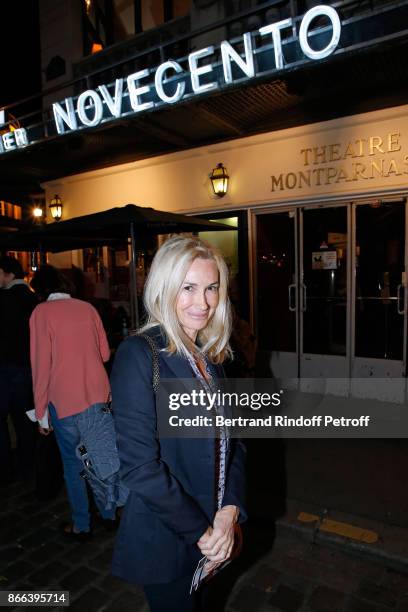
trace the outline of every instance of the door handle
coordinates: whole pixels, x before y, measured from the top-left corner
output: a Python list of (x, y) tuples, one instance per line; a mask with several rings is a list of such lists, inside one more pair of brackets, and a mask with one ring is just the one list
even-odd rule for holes
[(296, 284), (292, 284), (288, 286), (288, 305), (289, 311), (294, 312), (296, 311)]
[[(399, 284), (397, 288), (397, 308), (398, 314), (403, 315), (405, 314), (404, 293), (405, 286), (403, 284)], [(401, 301), (401, 297), (402, 299), (402, 308), (400, 307)], [(401, 289), (402, 291), (402, 296), (401, 293)]]
[(303, 294), (302, 305), (302, 312), (305, 312), (307, 308), (307, 289), (306, 285), (302, 283), (301, 285)]

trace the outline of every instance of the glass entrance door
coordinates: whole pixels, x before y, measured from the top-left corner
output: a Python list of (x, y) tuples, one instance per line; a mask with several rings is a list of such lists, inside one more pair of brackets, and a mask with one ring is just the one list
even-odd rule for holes
[(296, 378), (298, 374), (298, 353), (299, 349), (298, 330), (299, 323), (298, 316), (298, 235), (297, 210), (256, 215), (256, 277), (255, 300), (257, 307), (257, 334), (259, 354), (260, 375), (265, 377), (274, 376), (280, 378)]
[(299, 213), (301, 247), (300, 254), (301, 297), (300, 302), (300, 377), (347, 378), (349, 374), (348, 367), (349, 348), (348, 331), (349, 288), (350, 284), (348, 259), (349, 247), (348, 215), (349, 211), (347, 205), (337, 206), (302, 208)]
[(406, 310), (406, 202), (399, 202), (376, 202), (369, 204), (357, 204), (353, 207), (355, 231), (354, 252), (355, 284), (354, 290), (355, 300), (353, 325), (354, 355), (352, 370), (352, 377), (398, 377), (407, 375), (405, 362), (407, 329)]
[(344, 378), (346, 391), (347, 379), (365, 377), (397, 377), (406, 375), (407, 326), (406, 247), (407, 214), (405, 201), (384, 203), (327, 205), (282, 209), (275, 212), (258, 213), (255, 217), (256, 249), (255, 276), (255, 292), (257, 335), (265, 375), (272, 375), (279, 378)]

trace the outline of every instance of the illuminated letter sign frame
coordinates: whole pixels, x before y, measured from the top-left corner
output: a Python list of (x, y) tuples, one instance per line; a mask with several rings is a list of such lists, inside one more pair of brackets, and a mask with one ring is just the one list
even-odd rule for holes
[[(251, 80), (255, 77), (264, 76), (312, 61), (322, 60), (335, 52), (339, 44), (342, 25), (337, 11), (332, 6), (320, 5), (312, 8), (301, 18), (298, 34), (293, 20), (289, 18), (243, 34), (241, 46), (244, 52), (240, 53), (225, 39), (217, 47), (211, 46), (191, 52), (188, 56), (177, 60), (167, 60), (155, 69), (145, 68), (123, 78), (117, 78), (113, 83), (100, 85), (94, 89), (89, 89), (74, 97), (68, 97), (63, 101), (53, 103), (52, 108), (56, 132), (60, 135), (82, 129), (95, 127), (104, 122), (174, 104), (187, 99)], [(42, 139), (29, 139), (31, 128), (27, 127), (0, 135), (0, 154), (30, 145)], [(315, 49), (310, 44), (309, 31), (313, 20), (323, 16), (329, 24), (313, 31), (313, 35), (324, 35), (323, 48)], [(285, 44), (297, 44), (296, 60), (285, 60)], [(262, 45), (254, 49), (255, 37), (262, 40)], [(217, 50), (218, 61), (212, 61)], [(286, 38), (282, 40), (282, 32), (286, 32)]]
[[(288, 65), (285, 60), (282, 43), (282, 31), (290, 29), (295, 39), (293, 19), (289, 18), (263, 27), (256, 31), (244, 33), (242, 37), (244, 52), (243, 58), (228, 41), (222, 41), (219, 46), (220, 58), (218, 63), (204, 60), (215, 55), (215, 46), (210, 46), (190, 53), (187, 58), (177, 61), (169, 60), (161, 64), (154, 70), (147, 68), (127, 76), (125, 80), (121, 78), (109, 85), (100, 85), (93, 90), (89, 89), (81, 94), (77, 98), (69, 97), (62, 102), (53, 103), (53, 111), (56, 129), (59, 134), (87, 127), (94, 127), (103, 122), (120, 117), (155, 109), (167, 104), (174, 104), (184, 99), (214, 91), (218, 89), (238, 82), (247, 81), (263, 73), (266, 69), (256, 70), (255, 59), (260, 50), (252, 48), (255, 35), (265, 36), (272, 35), (265, 48), (271, 47), (269, 70), (284, 70)], [(318, 5), (306, 12), (301, 21), (298, 37), (299, 46), (305, 60), (319, 61), (334, 53), (340, 41), (341, 29), (340, 17), (334, 8), (326, 5)], [(311, 47), (308, 36), (312, 20), (322, 16), (329, 20), (330, 39), (321, 50), (316, 50)], [(181, 64), (181, 60), (187, 64), (185, 70)], [(114, 90), (112, 95), (108, 88)]]

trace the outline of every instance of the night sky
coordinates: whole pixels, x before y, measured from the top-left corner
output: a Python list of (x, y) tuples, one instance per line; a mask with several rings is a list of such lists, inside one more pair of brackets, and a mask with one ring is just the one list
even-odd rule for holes
[(41, 84), (40, 47), (38, 4), (37, 0), (19, 0), (11, 2), (1, 2), (2, 29), (0, 40), (0, 48), (2, 83), (0, 90), (0, 106), (15, 102), (40, 91)]

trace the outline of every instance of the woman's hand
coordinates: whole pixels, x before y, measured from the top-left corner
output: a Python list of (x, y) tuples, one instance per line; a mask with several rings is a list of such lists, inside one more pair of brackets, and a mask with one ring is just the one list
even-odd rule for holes
[(39, 425), (38, 428), (39, 433), (45, 436), (49, 435), (53, 430), (52, 426), (51, 426), (48, 428), (44, 428)]
[(207, 562), (205, 566), (206, 567), (206, 571), (209, 574), (214, 571), (217, 567), (223, 563), (223, 561), (218, 562), (210, 561), (212, 562)]
[(230, 505), (222, 508), (215, 515), (213, 527), (209, 527), (197, 543), (202, 553), (212, 562), (214, 562), (214, 567), (220, 563), (225, 561), (230, 557), (234, 542), (234, 524), (237, 522), (239, 511), (236, 506)]

